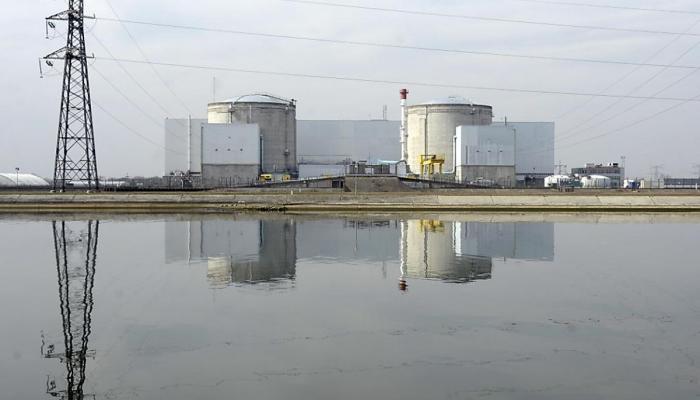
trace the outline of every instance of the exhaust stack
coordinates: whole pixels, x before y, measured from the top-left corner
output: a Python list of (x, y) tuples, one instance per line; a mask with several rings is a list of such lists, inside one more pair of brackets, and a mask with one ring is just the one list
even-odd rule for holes
[(406, 112), (407, 98), (409, 92), (407, 89), (403, 89), (400, 91), (401, 105), (401, 121), (400, 132), (401, 154), (401, 161), (407, 162), (408, 156), (408, 148), (407, 141), (408, 137), (407, 130), (407, 116)]

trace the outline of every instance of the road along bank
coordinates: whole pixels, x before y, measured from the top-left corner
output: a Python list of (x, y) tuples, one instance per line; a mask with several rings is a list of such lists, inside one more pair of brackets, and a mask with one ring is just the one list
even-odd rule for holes
[(247, 194), (235, 193), (199, 193), (74, 193), (52, 194), (46, 193), (0, 194), (0, 213), (111, 212), (137, 212), (160, 213), (256, 211), (283, 212), (327, 212), (342, 211), (397, 212), (423, 211), (432, 212), (684, 212), (700, 212), (700, 195), (613, 194), (607, 195), (597, 194), (593, 195), (579, 194), (574, 195), (546, 194), (518, 195), (480, 194), (388, 193), (354, 194), (340, 193), (301, 193), (273, 194), (251, 193)]

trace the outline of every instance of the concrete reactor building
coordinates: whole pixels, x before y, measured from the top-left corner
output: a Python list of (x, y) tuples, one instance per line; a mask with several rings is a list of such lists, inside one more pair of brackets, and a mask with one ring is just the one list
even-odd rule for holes
[(455, 131), (458, 126), (485, 125), (490, 125), (493, 117), (491, 106), (472, 104), (465, 99), (458, 97), (448, 97), (406, 107), (408, 136), (406, 154), (409, 167), (412, 172), (421, 175), (425, 175), (425, 170), (436, 164), (444, 171), (450, 172), (454, 171), (455, 163), (454, 151)]
[(513, 122), (493, 123), (493, 108), (488, 105), (479, 105), (457, 96), (438, 99), (415, 105), (407, 105), (408, 90), (400, 91), (401, 96), (402, 116), (400, 134), (403, 160), (409, 165), (411, 173), (427, 178), (438, 176), (453, 178), (459, 182), (485, 181), (507, 187), (521, 185), (528, 181), (542, 180), (553, 173), (554, 166), (554, 122)]
[(254, 124), (258, 125), (260, 133), (261, 173), (286, 173), (296, 176), (298, 172), (297, 161), (297, 136), (296, 105), (294, 100), (288, 100), (265, 94), (252, 94), (221, 102), (209, 103), (208, 108), (208, 123), (213, 124)]

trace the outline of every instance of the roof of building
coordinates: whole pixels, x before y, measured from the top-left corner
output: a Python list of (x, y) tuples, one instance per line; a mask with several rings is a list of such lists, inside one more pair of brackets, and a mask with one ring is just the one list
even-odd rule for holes
[(422, 103), (417, 105), (468, 105), (477, 106), (473, 102), (463, 97), (459, 96), (448, 96), (448, 97), (432, 99), (432, 100)]
[(226, 100), (225, 102), (238, 103), (258, 103), (281, 104), (288, 104), (292, 101), (283, 98), (268, 94), (249, 94), (247, 95), (239, 96), (239, 97)]
[(20, 186), (43, 187), (50, 186), (48, 182), (42, 178), (33, 174), (21, 173), (0, 173), (0, 187), (11, 187)]

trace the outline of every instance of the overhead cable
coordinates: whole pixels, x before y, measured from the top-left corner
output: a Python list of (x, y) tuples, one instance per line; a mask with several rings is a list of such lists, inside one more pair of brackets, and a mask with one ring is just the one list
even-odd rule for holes
[(457, 14), (434, 12), (405, 9), (395, 8), (389, 8), (342, 3), (311, 0), (278, 0), (285, 2), (320, 6), (335, 7), (350, 9), (355, 9), (378, 12), (394, 13), (458, 19), (475, 20), (483, 21), (542, 26), (557, 28), (564, 28), (621, 32), (666, 35), (700, 36), (700, 33), (684, 33), (671, 31), (627, 28), (606, 26), (586, 25), (571, 24), (550, 22), (521, 19), (514, 19)]
[[(179, 103), (182, 107), (184, 109), (191, 115), (192, 113), (188, 106), (185, 103), (173, 90), (170, 86), (155, 68), (151, 66), (152, 71), (156, 75), (159, 80), (166, 88), (169, 92)], [(132, 34), (125, 24), (121, 24), (122, 27), (132, 41), (144, 60), (149, 61), (149, 59), (138, 42)], [(105, 1), (118, 21), (120, 19), (119, 15), (109, 0), (105, 0)]]
[(90, 70), (98, 74), (99, 77), (104, 81), (118, 94), (136, 109), (150, 121), (155, 125), (163, 129), (169, 134), (174, 137), (182, 141), (186, 142), (187, 138), (183, 137), (168, 130), (166, 126), (162, 123), (154, 118), (150, 113), (146, 111), (124, 93), (123, 91), (98, 69), (93, 65)]
[(306, 41), (370, 47), (401, 49), (434, 52), (503, 57), (551, 61), (623, 65), (630, 65), (634, 66), (685, 69), (695, 69), (699, 66), (687, 65), (674, 65), (645, 62), (640, 63), (631, 61), (597, 59), (569, 57), (543, 56), (500, 52), (471, 50), (411, 45), (404, 45), (387, 43), (334, 39), (306, 36), (244, 31), (227, 29), (175, 24), (115, 18), (97, 17), (97, 20), (154, 27), (217, 33), (291, 40)]
[[(606, 92), (621, 83), (641, 69), (641, 66), (637, 66), (615, 80), (609, 85), (601, 91)], [(648, 57), (646, 58), (644, 62), (648, 62), (654, 59), (681, 38), (681, 36), (677, 35)], [(557, 121), (570, 114), (583, 108), (592, 101), (594, 100), (594, 97), (590, 97), (584, 102), (569, 109), (555, 117), (554, 120)], [(700, 22), (699, 18), (684, 31), (687, 32), (695, 28)]]
[[(564, 132), (569, 134), (559, 138), (559, 141), (575, 136), (577, 131), (582, 130), (584, 126), (599, 116), (607, 112), (611, 109), (616, 106), (624, 100), (621, 98), (612, 104), (607, 106), (577, 126)], [(605, 123), (615, 119), (646, 103), (649, 100), (642, 100), (628, 107), (621, 112), (617, 112), (613, 115), (585, 129), (590, 129), (598, 127)], [(656, 96), (677, 85), (697, 73), (700, 69), (696, 69), (686, 73), (686, 74), (652, 94), (652, 96)], [(631, 95), (644, 87), (657, 78), (667, 70), (665, 68), (660, 70), (626, 93)], [(680, 60), (699, 46), (700, 46), (700, 40), (688, 48), (673, 61), (676, 62)]]
[[(139, 89), (155, 104), (164, 112), (166, 116), (170, 114), (168, 110), (163, 106), (161, 102), (144, 87), (122, 64), (122, 63), (115, 59), (115, 60), (120, 68)], [(92, 36), (95, 40), (104, 50), (109, 55), (114, 58), (113, 54), (101, 40), (97, 36), (93, 34)], [(143, 64), (147, 64), (150, 62), (144, 61)]]
[(112, 61), (119, 63), (150, 64), (168, 67), (173, 67), (190, 69), (224, 71), (241, 73), (278, 76), (345, 81), (381, 84), (410, 85), (414, 86), (447, 88), (505, 92), (516, 93), (562, 95), (575, 96), (589, 96), (611, 98), (643, 99), (665, 101), (700, 101), (700, 100), (674, 97), (657, 97), (643, 96), (621, 95), (600, 93), (548, 90), (496, 87), (454, 84), (423, 82), (404, 80), (388, 80), (345, 76), (313, 74), (238, 68), (163, 62), (148, 62), (139, 60), (116, 58), (96, 57), (97, 60)]
[(546, 4), (552, 5), (569, 6), (603, 9), (614, 9), (632, 11), (638, 11), (662, 13), (683, 14), (700, 15), (700, 11), (656, 8), (638, 7), (614, 5), (608, 4), (596, 4), (580, 2), (544, 0), (512, 0), (522, 2)]
[(93, 105), (99, 109), (109, 117), (123, 127), (133, 134), (145, 141), (159, 148), (161, 148), (169, 152), (180, 155), (186, 156), (187, 154), (173, 150), (163, 146), (144, 135), (139, 132), (133, 128), (117, 117), (106, 108), (102, 106), (93, 99), (92, 101)]

